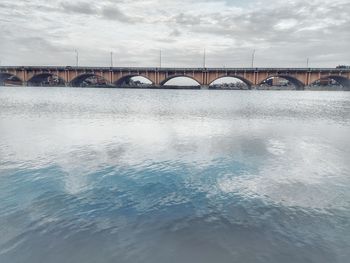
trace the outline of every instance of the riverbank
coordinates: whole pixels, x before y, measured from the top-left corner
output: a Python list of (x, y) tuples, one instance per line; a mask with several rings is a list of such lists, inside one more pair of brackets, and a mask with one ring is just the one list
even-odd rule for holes
[[(249, 87), (244, 88), (240, 87), (241, 88), (226, 88), (214, 87), (216, 88), (205, 86), (174, 86), (176, 85), (168, 86), (155, 86), (151, 85), (137, 86), (126, 86), (104, 85), (100, 85), (96, 86), (82, 86), (76, 87), (68, 86), (41, 86), (43, 87), (59, 87), (82, 88), (94, 88), (99, 89), (97, 88), (110, 89), (151, 89), (162, 90), (160, 89), (167, 90), (226, 90), (239, 91), (250, 90), (282, 91), (295, 90), (295, 88), (290, 86), (284, 87), (286, 86), (263, 86), (255, 87), (247, 88)], [(350, 87), (334, 86), (307, 86), (302, 90), (311, 91), (350, 91)], [(0, 87), (26, 87), (19, 85), (14, 85), (0, 85)]]

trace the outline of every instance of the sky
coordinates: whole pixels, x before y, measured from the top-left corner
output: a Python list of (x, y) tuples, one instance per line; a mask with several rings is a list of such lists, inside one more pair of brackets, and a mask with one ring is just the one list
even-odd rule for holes
[(250, 67), (253, 50), (256, 50), (255, 67), (305, 67), (309, 58), (309, 67), (334, 67), (341, 64), (350, 64), (350, 0), (283, 0), (166, 0), (102, 0), (96, 1), (80, 0), (76, 1), (72, 0), (0, 0), (0, 57), (1, 65), (76, 65), (75, 50), (79, 52), (79, 66), (110, 66), (110, 55), (113, 51), (113, 66), (159, 66), (160, 49), (162, 52), (162, 67), (201, 67), (203, 63), (203, 53), (206, 49), (206, 67)]

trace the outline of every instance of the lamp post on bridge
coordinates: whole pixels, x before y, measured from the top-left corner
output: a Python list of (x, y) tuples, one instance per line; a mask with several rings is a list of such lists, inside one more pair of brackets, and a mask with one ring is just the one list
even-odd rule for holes
[(75, 48), (74, 52), (75, 50), (76, 58), (76, 67), (80, 66), (79, 65), (79, 54), (77, 50)]
[(159, 53), (159, 68), (162, 68), (162, 51), (160, 48)]
[(113, 67), (113, 52), (110, 52), (110, 65), (112, 69)]
[(252, 55), (251, 67), (254, 68), (255, 56), (256, 51), (254, 48)]

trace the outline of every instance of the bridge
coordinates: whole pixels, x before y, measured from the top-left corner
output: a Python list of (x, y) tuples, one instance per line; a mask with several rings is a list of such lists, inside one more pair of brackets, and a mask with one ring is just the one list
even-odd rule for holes
[(118, 86), (128, 82), (132, 78), (138, 76), (148, 79), (154, 86), (159, 87), (163, 86), (170, 80), (179, 77), (186, 77), (194, 80), (202, 87), (207, 87), (215, 81), (221, 78), (228, 77), (232, 77), (241, 80), (250, 88), (260, 85), (269, 79), (277, 77), (285, 79), (295, 86), (297, 90), (302, 90), (306, 87), (318, 81), (327, 80), (333, 80), (345, 87), (350, 87), (350, 68), (169, 68), (125, 67), (72, 67), (68, 66), (64, 67), (46, 66), (41, 67), (35, 66), (0, 66), (0, 85), (7, 81), (13, 81), (24, 85), (34, 85), (45, 79), (50, 77), (54, 78), (60, 83), (65, 86), (79, 87), (87, 79), (94, 76), (104, 80), (106, 84)]

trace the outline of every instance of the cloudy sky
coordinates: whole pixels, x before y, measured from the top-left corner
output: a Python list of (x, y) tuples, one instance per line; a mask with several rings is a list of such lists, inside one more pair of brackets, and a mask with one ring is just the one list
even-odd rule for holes
[(85, 0), (0, 0), (0, 59), (2, 65), (75, 65), (75, 48), (79, 51), (80, 65), (110, 66), (110, 52), (114, 51), (114, 66), (159, 66), (159, 50), (162, 50), (164, 66), (191, 66), (196, 67), (202, 65), (204, 47), (207, 51), (207, 67), (250, 67), (252, 50), (256, 49), (256, 66), (269, 66), (304, 67), (309, 56), (310, 66), (321, 67), (333, 67), (339, 64), (350, 64), (350, 0), (243, 0), (101, 0), (97, 1)]

